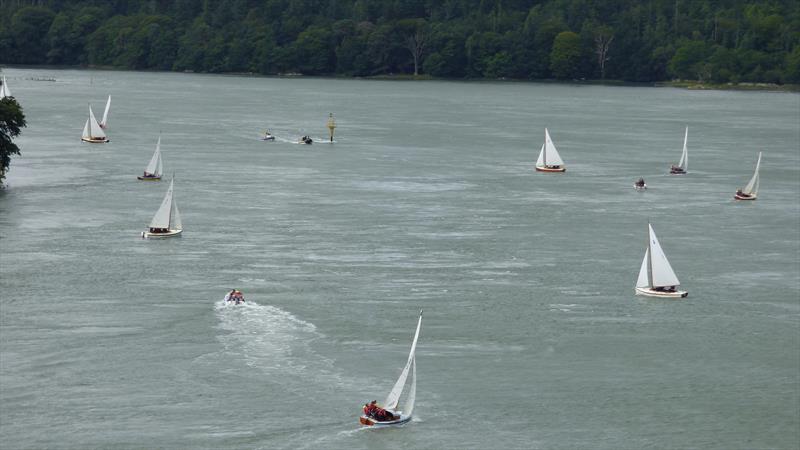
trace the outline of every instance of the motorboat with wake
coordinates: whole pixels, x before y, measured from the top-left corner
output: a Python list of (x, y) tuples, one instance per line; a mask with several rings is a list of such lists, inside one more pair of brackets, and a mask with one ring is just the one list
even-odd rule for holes
[(552, 141), (547, 128), (545, 128), (545, 141), (542, 147), (535, 166), (535, 170), (543, 172), (552, 172), (556, 173), (565, 172), (566, 169), (564, 163)]
[(636, 295), (667, 298), (682, 298), (688, 296), (688, 292), (679, 290), (680, 283), (664, 253), (651, 225), (648, 222), (648, 243), (635, 288)]
[(302, 144), (309, 145), (313, 143), (313, 139), (308, 136), (302, 136), (298, 141), (299, 144)]
[[(374, 401), (364, 405), (364, 414), (359, 417), (360, 423), (367, 426), (390, 426), (403, 424), (410, 421), (412, 417), (416, 393), (416, 372), (415, 353), (421, 327), (422, 315), (421, 309), (407, 362), (395, 384), (381, 407)], [(399, 401), (405, 389), (407, 383), (408, 390), (402, 410), (397, 410)], [(410, 374), (410, 381), (407, 382)]]
[(161, 205), (152, 219), (148, 230), (141, 233), (142, 238), (167, 238), (180, 236), (182, 232), (182, 223), (179, 210), (173, 197), (174, 183), (174, 175), (167, 191)]
[(163, 169), (160, 148), (161, 137), (159, 136), (154, 153), (142, 176), (137, 177), (138, 180), (149, 181), (157, 181), (161, 180)]
[(639, 178), (638, 180), (634, 182), (634, 188), (637, 190), (642, 191), (647, 189), (647, 185), (644, 179), (643, 178)]
[(754, 174), (746, 186), (742, 189), (738, 189), (735, 194), (734, 198), (737, 200), (756, 200), (758, 192), (760, 181), (759, 171), (760, 167), (761, 157), (762, 153), (760, 151), (759, 153), (756, 166)]
[(270, 133), (268, 129), (264, 134), (260, 139), (260, 140), (265, 141), (275, 141), (275, 136)]
[(673, 164), (670, 169), (670, 174), (686, 174), (688, 170), (688, 151), (687, 147), (688, 135), (688, 125), (685, 131), (685, 135), (682, 153), (680, 160), (677, 166)]

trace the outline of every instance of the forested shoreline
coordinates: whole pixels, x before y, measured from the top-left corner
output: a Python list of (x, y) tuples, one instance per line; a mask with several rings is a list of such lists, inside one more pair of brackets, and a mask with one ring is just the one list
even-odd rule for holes
[(573, 79), (655, 82), (671, 80), (691, 80), (703, 83), (800, 83), (800, 3), (792, 0), (758, 1), (721, 0), (265, 0), (0, 0), (0, 63), (28, 65), (74, 65), (130, 69), (232, 73), (374, 76), (421, 75), (446, 78)]

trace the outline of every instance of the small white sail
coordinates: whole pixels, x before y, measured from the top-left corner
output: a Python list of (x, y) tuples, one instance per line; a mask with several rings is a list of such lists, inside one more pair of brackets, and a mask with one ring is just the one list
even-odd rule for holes
[(87, 119), (82, 134), (82, 138), (86, 139), (90, 139), (91, 138), (90, 133), (90, 127), (89, 123), (90, 121), (91, 120)]
[(107, 126), (108, 115), (109, 113), (111, 101), (111, 97), (109, 94), (107, 101), (102, 119), (100, 123), (99, 124), (102, 128), (106, 128)]
[(759, 172), (762, 152), (759, 152), (756, 167), (753, 176), (743, 190), (743, 194), (744, 193), (748, 195), (753, 196), (757, 195), (760, 180), (759, 179)]
[(545, 141), (536, 164), (537, 167), (554, 166), (563, 166), (564, 164), (550, 136), (547, 128), (545, 128)]
[(2, 81), (2, 86), (0, 86), (0, 98), (11, 97), (12, 95), (7, 83), (5, 76), (3, 76)]
[(162, 175), (162, 164), (160, 148), (160, 144), (161, 140), (160, 135), (157, 142), (156, 148), (152, 157), (146, 168), (146, 173), (159, 177)]
[(177, 202), (173, 199), (172, 204), (172, 211), (170, 217), (170, 225), (169, 230), (183, 230), (182, 222), (179, 210), (177, 206)]
[(90, 106), (89, 107), (89, 111), (90, 137), (94, 139), (104, 139), (107, 137), (97, 121)]
[(150, 228), (159, 228), (170, 229), (171, 219), (173, 208), (173, 197), (174, 177), (170, 183), (169, 187), (163, 200), (161, 205), (151, 221)]
[(687, 145), (688, 139), (688, 125), (685, 131), (685, 135), (682, 153), (678, 166), (685, 171), (688, 171), (688, 149)]
[(648, 267), (649, 249), (646, 249), (645, 255), (643, 259), (639, 274), (636, 285), (635, 287), (646, 288), (651, 286), (648, 274)]
[[(412, 345), (407, 362), (397, 381), (384, 402), (384, 407), (392, 410), (396, 409), (410, 370), (414, 365), (414, 372), (415, 370), (415, 351), (421, 327), (422, 315), (422, 311), (421, 311)], [(413, 382), (414, 394), (416, 389), (415, 385), (416, 381), (416, 377), (412, 378)], [(413, 407), (413, 399), (412, 401), (412, 409)]]
[(650, 267), (652, 279), (650, 280), (650, 286), (655, 287), (678, 286), (680, 282), (674, 272), (659, 242), (651, 225), (648, 224), (649, 233)]
[(412, 363), (412, 369), (410, 386), (408, 395), (405, 403), (402, 410), (405, 415), (411, 416), (413, 412), (415, 402), (416, 390), (416, 364), (415, 359)]

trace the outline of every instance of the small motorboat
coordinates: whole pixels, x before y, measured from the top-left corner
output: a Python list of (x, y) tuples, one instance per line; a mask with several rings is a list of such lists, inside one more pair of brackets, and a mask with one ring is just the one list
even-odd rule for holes
[(275, 136), (273, 135), (268, 131), (266, 131), (264, 135), (264, 136), (261, 137), (260, 140), (265, 141), (273, 141), (275, 140)]
[(224, 300), (226, 304), (233, 304), (237, 305), (245, 303), (245, 300), (242, 292), (234, 289), (230, 293), (226, 294)]
[(313, 140), (308, 136), (304, 136), (299, 139), (298, 143), (301, 144), (309, 145), (313, 143)]
[(647, 185), (643, 178), (639, 178), (634, 184), (634, 188), (637, 190), (645, 190), (647, 189)]

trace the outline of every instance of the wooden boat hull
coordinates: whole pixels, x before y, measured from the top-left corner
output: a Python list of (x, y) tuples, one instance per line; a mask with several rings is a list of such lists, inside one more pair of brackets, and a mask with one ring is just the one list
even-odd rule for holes
[(394, 426), (403, 424), (409, 422), (413, 416), (405, 415), (400, 412), (400, 418), (395, 420), (389, 421), (378, 421), (371, 417), (364, 415), (360, 416), (359, 420), (362, 425), (369, 426), (381, 427), (386, 426)]
[(688, 292), (678, 290), (673, 292), (669, 292), (657, 291), (650, 288), (644, 288), (636, 287), (635, 290), (636, 295), (640, 295), (652, 297), (663, 298), (684, 298), (688, 296)]
[(93, 143), (105, 143), (109, 142), (109, 139), (106, 138), (102, 139), (94, 139), (88, 138), (90, 139), (84, 138), (82, 136), (81, 140), (84, 142)]
[(151, 239), (161, 239), (166, 238), (177, 237), (182, 234), (182, 230), (171, 230), (166, 233), (152, 233), (148, 231), (142, 232), (142, 238)]
[(562, 173), (566, 171), (566, 167), (555, 168), (543, 167), (535, 166), (535, 170), (538, 171), (543, 172), (558, 173)]
[(737, 193), (734, 197), (735, 200), (746, 200), (744, 201), (751, 200), (756, 200), (757, 198), (757, 196), (756, 195), (748, 196), (741, 195)]
[(161, 177), (160, 176), (156, 177), (151, 177), (137, 176), (138, 181), (139, 180), (146, 181), (160, 181), (161, 179)]
[(687, 174), (687, 172), (683, 170), (677, 170), (671, 169), (670, 172), (670, 174), (677, 175), (682, 175)]

